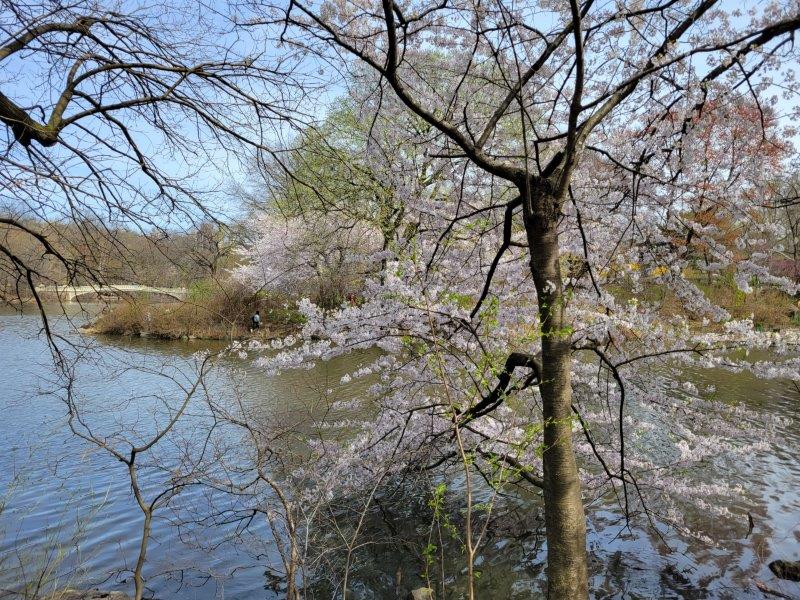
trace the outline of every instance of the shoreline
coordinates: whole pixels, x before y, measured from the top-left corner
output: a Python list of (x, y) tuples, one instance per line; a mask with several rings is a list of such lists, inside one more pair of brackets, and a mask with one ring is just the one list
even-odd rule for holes
[(281, 338), (291, 334), (296, 328), (288, 327), (278, 330), (262, 326), (258, 332), (240, 332), (237, 327), (235, 335), (215, 332), (176, 333), (169, 331), (149, 330), (109, 330), (96, 327), (96, 321), (78, 327), (80, 333), (88, 335), (130, 338), (138, 338), (168, 341), (236, 341), (257, 339), (267, 341)]
[[(90, 321), (79, 328), (81, 333), (93, 335), (108, 335), (169, 340), (205, 340), (228, 341), (253, 339), (270, 340), (286, 336), (297, 330), (303, 322), (297, 311), (267, 298), (215, 295), (181, 302), (169, 302), (132, 301), (107, 305), (98, 313), (90, 317)], [(260, 312), (262, 320), (260, 328), (256, 331), (250, 331), (250, 318), (256, 311)]]

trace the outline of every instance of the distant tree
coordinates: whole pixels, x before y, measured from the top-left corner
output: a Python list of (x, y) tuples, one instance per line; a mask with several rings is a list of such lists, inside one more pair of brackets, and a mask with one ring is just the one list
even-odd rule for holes
[(300, 217), (286, 219), (279, 215), (262, 214), (252, 225), (252, 244), (242, 253), (243, 265), (235, 270), (235, 277), (255, 292), (265, 290), (279, 293), (295, 299), (309, 297), (322, 306), (329, 308), (337, 307), (350, 296), (361, 293), (364, 280), (369, 273), (377, 272), (376, 265), (380, 263), (375, 257), (380, 250), (379, 233), (363, 223), (341, 223), (331, 215), (327, 217), (318, 215), (311, 224)]
[[(321, 124), (305, 128), (281, 151), (257, 161), (251, 204), (257, 211), (266, 208), (287, 218), (301, 217), (312, 230), (315, 220), (320, 218), (323, 230), (327, 221), (336, 220), (343, 224), (361, 224), (373, 227), (382, 237), (382, 250), (395, 249), (406, 240), (405, 203), (408, 199), (408, 190), (414, 188), (413, 179), (431, 177), (426, 172), (426, 164), (432, 160), (417, 153), (418, 148), (409, 137), (410, 125), (402, 111), (379, 111), (374, 101), (360, 89), (357, 81), (351, 81), (348, 93), (334, 104)], [(417, 123), (420, 127), (427, 128), (424, 123)]]
[(784, 234), (778, 240), (781, 245), (781, 251), (771, 264), (776, 275), (791, 277), (795, 282), (800, 284), (800, 176), (794, 174), (784, 181), (776, 184), (780, 192), (778, 198), (773, 207), (776, 213), (777, 221), (783, 225)]
[(187, 237), (189, 258), (194, 267), (191, 274), (196, 279), (207, 277), (213, 279), (217, 279), (222, 269), (232, 266), (229, 262), (234, 257), (237, 246), (228, 226), (218, 222), (204, 221), (198, 225)]

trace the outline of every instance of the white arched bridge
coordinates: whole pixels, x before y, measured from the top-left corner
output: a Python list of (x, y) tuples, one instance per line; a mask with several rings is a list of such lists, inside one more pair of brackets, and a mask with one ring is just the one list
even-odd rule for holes
[(184, 300), (188, 292), (187, 288), (174, 288), (147, 286), (135, 284), (110, 284), (106, 285), (80, 285), (76, 286), (66, 285), (37, 286), (37, 292), (56, 294), (60, 300), (68, 302), (76, 301), (82, 296), (126, 296), (144, 294), (156, 294), (172, 298), (176, 300)]

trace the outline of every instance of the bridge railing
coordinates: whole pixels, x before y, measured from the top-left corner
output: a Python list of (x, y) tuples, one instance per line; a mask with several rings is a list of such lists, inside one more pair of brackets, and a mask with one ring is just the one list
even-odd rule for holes
[(37, 292), (54, 293), (61, 297), (62, 295), (68, 301), (73, 301), (76, 297), (87, 294), (110, 295), (116, 294), (143, 293), (159, 294), (172, 297), (178, 300), (184, 300), (189, 292), (186, 288), (171, 288), (151, 286), (147, 286), (136, 284), (109, 284), (111, 285), (93, 286), (89, 285), (73, 286), (63, 286), (57, 285), (41, 286), (37, 286)]

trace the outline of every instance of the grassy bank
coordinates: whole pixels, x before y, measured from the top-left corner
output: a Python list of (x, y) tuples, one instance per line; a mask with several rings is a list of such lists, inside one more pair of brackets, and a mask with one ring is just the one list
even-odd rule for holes
[[(753, 291), (749, 293), (742, 292), (734, 281), (732, 275), (725, 275), (710, 282), (702, 277), (692, 278), (694, 283), (714, 305), (722, 307), (730, 313), (731, 317), (737, 320), (751, 318), (757, 329), (766, 331), (792, 329), (800, 327), (800, 307), (797, 299), (773, 287), (759, 285), (757, 281), (752, 282)], [(640, 295), (622, 294), (640, 301), (654, 303), (659, 306), (660, 313), (666, 317), (677, 315), (688, 316), (683, 301), (667, 288), (660, 286), (649, 286)], [(688, 315), (690, 319), (695, 319), (695, 315)], [(702, 326), (698, 320), (697, 325)]]
[[(85, 333), (138, 336), (166, 339), (234, 339), (253, 336), (267, 339), (287, 335), (301, 324), (300, 316), (289, 304), (274, 296), (254, 295), (234, 285), (220, 286), (214, 283), (202, 282), (191, 287), (187, 299), (182, 302), (161, 302), (148, 298), (127, 298), (109, 305), (94, 321), (84, 328)], [(254, 335), (249, 332), (250, 317), (257, 309), (261, 312), (262, 326)]]

